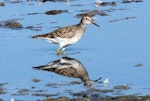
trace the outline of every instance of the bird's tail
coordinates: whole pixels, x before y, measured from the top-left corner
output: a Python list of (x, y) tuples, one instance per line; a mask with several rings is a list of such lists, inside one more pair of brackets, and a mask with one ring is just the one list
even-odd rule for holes
[(54, 72), (58, 69), (56, 68), (51, 68), (51, 66), (47, 65), (44, 66), (32, 67), (33, 69), (38, 70), (50, 71)]
[(45, 33), (47, 34), (43, 34), (32, 36), (32, 38), (44, 38), (48, 36), (53, 37), (53, 35), (49, 35), (49, 33)]
[(44, 67), (46, 66), (38, 66), (36, 67), (31, 67), (34, 69), (40, 70), (44, 70)]
[(34, 35), (36, 36), (32, 36), (32, 38), (41, 38), (43, 36), (39, 35)]

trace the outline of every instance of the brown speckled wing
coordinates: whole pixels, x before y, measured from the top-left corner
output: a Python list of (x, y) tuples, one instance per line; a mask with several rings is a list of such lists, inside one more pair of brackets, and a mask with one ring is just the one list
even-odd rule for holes
[(64, 27), (56, 30), (50, 33), (51, 34), (55, 37), (64, 38), (72, 38), (75, 34), (75, 30), (76, 29), (72, 28), (77, 26), (70, 26), (68, 27)]
[(34, 38), (57, 38), (55, 37), (62, 38), (71, 38), (75, 35), (76, 29), (77, 31), (78, 26), (74, 25), (75, 26), (69, 26), (58, 29), (53, 31), (49, 33), (38, 35), (31, 37)]
[(66, 66), (68, 67), (61, 69), (57, 69), (55, 72), (61, 75), (66, 76), (73, 77), (77, 77), (77, 70), (70, 66)]
[(44, 34), (33, 36), (31, 37), (33, 38), (54, 38), (54, 35), (49, 33), (45, 34)]

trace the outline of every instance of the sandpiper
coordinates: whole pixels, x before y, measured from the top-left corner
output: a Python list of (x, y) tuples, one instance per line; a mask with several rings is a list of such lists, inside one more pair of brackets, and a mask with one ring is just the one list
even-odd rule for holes
[(100, 26), (96, 24), (91, 17), (87, 16), (83, 16), (79, 24), (69, 26), (60, 28), (49, 33), (38, 35), (33, 36), (32, 38), (40, 38), (46, 40), (51, 43), (58, 44), (59, 44), (59, 48), (57, 50), (57, 54), (58, 56), (65, 51), (65, 50), (67, 46), (75, 43), (79, 41), (83, 35), (86, 29), (87, 24), (93, 24), (99, 27)]
[(88, 73), (86, 69), (79, 60), (72, 58), (68, 57), (64, 56), (66, 57), (61, 57), (60, 59), (52, 61), (45, 65), (34, 67), (32, 68), (36, 69), (48, 71), (54, 72), (60, 75), (65, 76), (76, 78), (78, 78), (82, 80), (83, 83), (84, 81), (84, 85), (88, 87), (93, 86), (94, 82), (96, 82), (100, 80), (101, 78), (101, 77), (96, 80), (91, 80), (89, 77)]

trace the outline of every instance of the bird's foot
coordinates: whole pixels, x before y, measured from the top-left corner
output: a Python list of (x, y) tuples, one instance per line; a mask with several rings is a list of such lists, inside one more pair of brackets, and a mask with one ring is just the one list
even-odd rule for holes
[(57, 50), (57, 56), (60, 57), (58, 56), (62, 55), (62, 57), (67, 56), (67, 55), (64, 50), (66, 49), (62, 49), (62, 50), (61, 52), (59, 47)]
[(60, 48), (58, 48), (56, 52), (57, 52), (57, 56), (60, 56), (61, 55)]
[(68, 55), (63, 51), (62, 50), (61, 54), (64, 58), (65, 57)]

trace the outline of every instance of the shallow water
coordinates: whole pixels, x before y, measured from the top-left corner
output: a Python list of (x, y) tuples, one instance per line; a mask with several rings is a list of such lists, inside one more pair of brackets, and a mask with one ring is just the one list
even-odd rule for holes
[[(4, 21), (12, 19), (21, 19), (16, 21), (23, 25), (23, 28), (19, 29), (4, 28), (0, 28), (0, 74), (0, 83), (8, 83), (1, 86), (4, 90), (5, 94), (0, 94), (0, 98), (4, 100), (8, 100), (12, 98), (19, 100), (35, 100), (39, 99), (41, 100), (47, 98), (44, 96), (35, 96), (36, 93), (45, 94), (51, 94), (47, 97), (57, 97), (66, 96), (72, 98), (76, 97), (80, 97), (83, 95), (77, 96), (75, 94), (82, 91), (86, 91), (89, 89), (100, 89), (105, 90), (114, 89), (113, 92), (103, 93), (105, 92), (95, 92), (97, 91), (90, 92), (86, 95), (91, 97), (91, 94), (98, 94), (102, 96), (138, 95), (149, 95), (150, 91), (149, 80), (150, 64), (149, 49), (150, 39), (149, 31), (150, 33), (149, 24), (149, 20), (150, 14), (148, 13), (149, 9), (148, 9), (150, 1), (146, 0), (143, 2), (139, 2), (123, 3), (120, 1), (115, 1), (117, 4), (117, 6), (104, 6), (97, 8), (94, 7), (94, 1), (88, 0), (78, 0), (72, 1), (68, 4), (65, 2), (52, 2), (48, 1), (44, 3), (40, 3), (37, 1), (20, 1), (17, 3), (13, 3), (13, 1), (6, 1), (4, 0), (5, 6), (3, 7), (0, 6), (0, 21)], [(52, 72), (48, 72), (40, 70), (34, 70), (32, 67), (44, 65), (55, 60), (59, 59), (56, 55), (55, 49), (59, 46), (50, 44), (45, 41), (32, 39), (31, 36), (43, 33), (49, 32), (60, 27), (78, 23), (80, 19), (76, 18), (76, 14), (82, 13), (81, 10), (95, 10), (95, 9), (104, 11), (110, 15), (106, 16), (101, 16), (97, 15), (93, 17), (96, 18), (95, 22), (101, 26), (99, 28), (93, 25), (89, 25), (83, 38), (77, 44), (67, 47), (66, 53), (68, 57), (74, 58), (81, 62), (86, 69), (91, 79), (97, 79), (101, 76), (103, 82), (107, 77), (109, 80), (109, 85), (107, 86), (101, 83), (95, 82), (93, 87), (91, 88), (84, 87), (84, 86), (80, 79), (61, 76)], [(56, 10), (68, 10), (70, 13), (63, 13), (55, 15), (49, 15), (43, 14), (49, 10)], [(113, 87), (119, 85), (125, 85), (131, 89), (116, 89)], [(35, 30), (28, 29), (27, 26), (34, 26)], [(29, 89), (22, 93), (19, 92), (20, 89)], [(34, 78), (40, 79), (40, 82), (34, 82)], [(72, 84), (73, 80), (79, 82), (79, 84)], [(50, 86), (45, 86), (49, 83), (53, 85)], [(79, 4), (82, 6), (73, 6)]]

